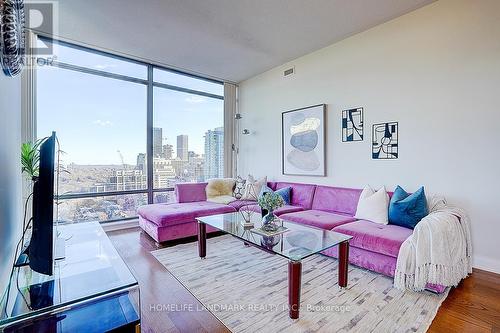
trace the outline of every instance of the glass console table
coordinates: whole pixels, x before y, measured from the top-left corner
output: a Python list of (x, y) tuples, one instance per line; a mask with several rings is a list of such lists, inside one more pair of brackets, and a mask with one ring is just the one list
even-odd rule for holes
[(137, 332), (140, 328), (139, 287), (138, 283), (109, 240), (99, 223), (95, 222), (85, 222), (76, 224), (60, 225), (57, 230), (65, 240), (65, 259), (55, 260), (54, 275), (48, 276), (34, 272), (27, 266), (15, 268), (7, 288), (4, 292), (0, 306), (0, 331), (5, 332), (27, 331), (72, 332), (118, 331), (123, 332)]
[(260, 214), (252, 214), (249, 221), (253, 223), (253, 227), (245, 227), (243, 213), (229, 213), (198, 218), (198, 238), (199, 256), (204, 259), (207, 253), (206, 242), (206, 225), (209, 225), (240, 239), (247, 245), (251, 245), (269, 253), (281, 256), (289, 260), (288, 269), (288, 278), (289, 314), (290, 318), (295, 319), (299, 317), (302, 268), (302, 260), (335, 246), (339, 246), (338, 271), (338, 283), (341, 288), (347, 287), (348, 275), (348, 265), (349, 243), (351, 236), (332, 231), (282, 220), (282, 225), (289, 230), (284, 233), (274, 236), (265, 236), (255, 233), (250, 229), (262, 227)]

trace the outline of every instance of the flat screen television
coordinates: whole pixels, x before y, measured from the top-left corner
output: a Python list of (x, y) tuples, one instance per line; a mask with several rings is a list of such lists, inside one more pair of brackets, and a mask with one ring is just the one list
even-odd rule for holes
[(42, 274), (53, 275), (54, 261), (53, 210), (54, 202), (54, 179), (55, 157), (56, 133), (52, 131), (52, 135), (41, 144), (40, 149), (39, 174), (38, 179), (34, 184), (33, 193), (33, 208), (32, 233), (27, 252), (29, 259), (29, 265), (33, 270)]

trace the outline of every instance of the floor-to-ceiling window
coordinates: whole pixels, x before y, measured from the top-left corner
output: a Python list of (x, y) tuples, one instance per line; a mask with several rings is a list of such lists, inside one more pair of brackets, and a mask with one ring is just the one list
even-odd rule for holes
[[(223, 154), (223, 86), (218, 84), (155, 68), (153, 72), (154, 87), (153, 92), (153, 186), (155, 191), (171, 187), (177, 182), (195, 182), (223, 176), (224, 159)], [(173, 192), (155, 192), (154, 202), (167, 202), (173, 200)], [(177, 84), (176, 88), (170, 87)]]
[(223, 176), (224, 155), (223, 102), (223, 86), (221, 82), (205, 79), (101, 52), (40, 38), (39, 43), (53, 43), (56, 60), (49, 64), (39, 63), (36, 81), (37, 92), (36, 117), (37, 137), (41, 138), (56, 130), (62, 152), (60, 156), (62, 168), (59, 177), (59, 196), (57, 202), (57, 219), (64, 221), (83, 221), (94, 220), (105, 221), (120, 220), (135, 217), (137, 207), (146, 203), (173, 201), (175, 183), (198, 181)]

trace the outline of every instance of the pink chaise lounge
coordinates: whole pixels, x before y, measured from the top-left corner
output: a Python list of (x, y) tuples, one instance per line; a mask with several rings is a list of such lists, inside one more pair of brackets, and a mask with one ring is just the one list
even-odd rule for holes
[[(289, 221), (335, 231), (353, 236), (350, 242), (349, 263), (389, 276), (394, 277), (398, 253), (402, 243), (412, 234), (412, 230), (394, 225), (384, 225), (363, 220), (359, 220), (354, 217), (361, 190), (317, 185), (282, 182), (269, 182), (268, 186), (274, 190), (288, 187), (292, 187), (290, 204), (275, 211), (276, 215)], [(198, 235), (196, 217), (212, 215), (237, 211), (243, 207), (260, 213), (260, 208), (255, 201), (236, 200), (227, 205), (214, 203), (207, 201), (205, 191), (206, 183), (185, 183), (176, 185), (176, 195), (177, 203), (165, 204), (154, 204), (140, 207), (138, 211), (140, 227), (158, 242)], [(323, 253), (328, 256), (337, 257), (337, 248), (333, 247)], [(429, 285), (428, 289), (440, 293), (444, 291), (446, 287)], [(215, 232), (215, 229), (208, 227), (206, 232)]]
[[(230, 205), (220, 204), (206, 201), (206, 195), (205, 191), (206, 183), (186, 183), (177, 185), (175, 190), (177, 203), (163, 204), (154, 204), (143, 206), (138, 209), (139, 221), (139, 226), (157, 242), (162, 242), (196, 235), (198, 230), (197, 225), (196, 218), (204, 216), (234, 212), (238, 210)], [(206, 232), (214, 232), (216, 229), (208, 227)]]

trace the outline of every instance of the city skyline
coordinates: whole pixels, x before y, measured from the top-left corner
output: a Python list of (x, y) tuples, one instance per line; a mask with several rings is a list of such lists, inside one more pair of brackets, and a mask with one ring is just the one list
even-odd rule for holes
[[(158, 142), (167, 142), (166, 138), (162, 137), (163, 132), (163, 128), (153, 127), (153, 158), (158, 158), (175, 159), (179, 157), (179, 152), (186, 152), (180, 160), (188, 160), (191, 153), (193, 153), (199, 156), (205, 156), (206, 150), (206, 137), (207, 133), (222, 132), (222, 138), (223, 136), (224, 127), (217, 127), (213, 129), (207, 129), (202, 136), (204, 142), (202, 152), (197, 152), (189, 148), (189, 136), (185, 134), (181, 134), (177, 136), (177, 144), (175, 148), (172, 144), (158, 144)], [(119, 166), (123, 165), (132, 166), (137, 166), (140, 164), (139, 159), (143, 160), (145, 164), (147, 154), (144, 152), (138, 152), (135, 156), (135, 162), (130, 161), (126, 162), (119, 157), (116, 163), (105, 164), (101, 163), (94, 164), (86, 163), (67, 162), (63, 160), (63, 164), (69, 165), (90, 166)], [(121, 151), (117, 149), (116, 153), (118, 157), (121, 155)], [(184, 144), (184, 148), (179, 148), (179, 143)], [(180, 141), (179, 138), (183, 138)]]
[[(204, 154), (199, 154), (190, 150), (188, 145), (189, 135), (179, 135), (177, 150), (182, 157), (172, 155), (173, 147), (169, 145), (153, 145), (154, 154), (153, 159), (153, 180), (154, 188), (165, 188), (173, 186), (177, 182), (189, 181), (193, 182), (222, 177), (224, 172), (224, 127), (218, 127), (206, 131), (204, 136), (205, 146)], [(138, 153), (135, 165), (128, 164), (116, 165), (90, 165), (68, 164), (72, 168), (97, 168), (93, 173), (96, 181), (80, 188), (74, 188), (73, 184), (70, 189), (63, 185), (60, 193), (71, 192), (99, 192), (142, 189), (147, 188), (147, 153)], [(163, 141), (161, 128), (153, 128), (154, 137), (159, 141)], [(100, 167), (105, 170), (105, 174), (98, 176)], [(63, 178), (72, 179), (71, 175)]]
[[(72, 163), (83, 165), (118, 165), (122, 164), (120, 155), (116, 152), (120, 151), (126, 164), (134, 165), (138, 153), (146, 152), (147, 91), (145, 87), (138, 84), (49, 67), (42, 67), (37, 72), (37, 97), (38, 118), (37, 125), (37, 137), (47, 137), (52, 131), (56, 131), (61, 145), (61, 149), (65, 151), (64, 160), (67, 164)], [(222, 100), (159, 88), (154, 88), (154, 120), (153, 127), (163, 128), (163, 145), (170, 144), (175, 146), (177, 135), (185, 134), (189, 136), (190, 150), (202, 155), (204, 148), (204, 133), (223, 124), (223, 104)]]

